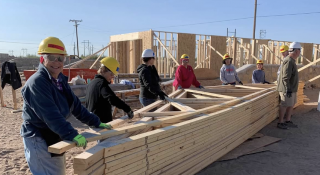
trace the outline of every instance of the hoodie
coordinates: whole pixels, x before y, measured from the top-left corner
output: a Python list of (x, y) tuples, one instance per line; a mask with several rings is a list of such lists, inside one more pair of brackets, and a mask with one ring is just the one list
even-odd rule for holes
[(178, 86), (181, 86), (183, 88), (190, 88), (192, 84), (193, 85), (196, 87), (199, 87), (200, 85), (200, 84), (197, 80), (193, 70), (191, 66), (188, 65), (187, 68), (185, 66), (181, 65), (177, 68), (175, 75), (175, 79), (173, 83), (173, 85), (177, 91)]
[(157, 99), (159, 94), (161, 91), (159, 83), (160, 83), (160, 78), (155, 67), (156, 66), (148, 66), (145, 64), (140, 64), (137, 69), (137, 73), (139, 74), (139, 79), (141, 84), (140, 87), (140, 94), (139, 96), (140, 98)]
[(112, 117), (112, 106), (114, 106), (122, 110), (127, 113), (131, 111), (131, 109), (125, 102), (118, 98), (114, 92), (113, 92), (109, 86), (110, 83), (101, 75), (95, 75), (94, 79), (89, 83), (87, 87), (86, 100), (86, 108), (91, 112), (98, 116), (103, 123), (107, 123), (113, 120)]
[(240, 80), (237, 74), (236, 69), (232, 64), (229, 65), (223, 64), (222, 68), (221, 66), (220, 75), (220, 80), (224, 83), (233, 83), (237, 81), (240, 82)]

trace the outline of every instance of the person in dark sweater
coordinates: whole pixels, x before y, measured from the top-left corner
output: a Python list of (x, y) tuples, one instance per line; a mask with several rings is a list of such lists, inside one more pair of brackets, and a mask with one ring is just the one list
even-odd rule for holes
[(161, 100), (165, 100), (165, 96), (166, 98), (168, 96), (161, 90), (160, 85), (160, 78), (154, 65), (155, 58), (154, 57), (154, 53), (151, 49), (147, 49), (143, 51), (142, 56), (142, 57), (144, 64), (139, 65), (137, 69), (137, 73), (139, 74), (139, 79), (141, 84), (140, 88), (140, 92), (139, 99), (141, 103), (143, 106), (147, 106), (156, 101), (158, 97), (159, 96)]
[[(100, 118), (101, 122), (106, 123), (112, 121), (112, 106), (114, 106), (125, 111), (127, 114), (129, 119), (132, 119), (134, 115), (130, 107), (126, 103), (116, 96), (116, 95), (109, 86), (110, 83), (113, 78), (118, 75), (119, 67), (119, 62), (115, 58), (111, 57), (106, 57), (101, 60), (102, 64), (98, 71), (98, 73), (90, 83), (88, 84), (85, 105), (88, 110), (96, 115)], [(111, 130), (112, 126), (108, 124), (106, 124)]]
[(42, 175), (45, 174), (57, 174), (61, 175), (65, 174), (65, 154), (55, 154), (48, 152), (48, 147), (61, 141), (66, 140), (75, 142), (77, 146), (85, 148), (87, 144), (86, 138), (77, 131), (67, 120), (72, 115), (82, 122), (89, 126), (93, 126), (97, 128), (106, 128), (107, 126), (95, 115), (91, 113), (83, 106), (78, 98), (73, 92), (68, 84), (68, 78), (62, 74), (64, 62), (67, 54), (65, 47), (62, 41), (55, 37), (48, 37), (39, 44), (38, 54), (40, 55), (40, 63), (37, 72), (32, 75), (27, 81), (21, 91), (23, 102), (23, 106), (22, 117), (23, 121), (20, 133), (23, 138), (25, 157), (32, 174)]
[(262, 60), (258, 60), (256, 64), (257, 65), (257, 69), (253, 71), (252, 78), (252, 83), (257, 84), (259, 83), (264, 84), (270, 84), (269, 82), (265, 80), (265, 73), (263, 67), (263, 62)]

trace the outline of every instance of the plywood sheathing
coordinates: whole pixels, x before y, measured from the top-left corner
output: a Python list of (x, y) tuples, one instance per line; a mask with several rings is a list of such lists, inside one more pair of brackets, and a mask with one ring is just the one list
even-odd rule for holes
[[(226, 46), (225, 41), (226, 43), (226, 37), (222, 36), (210, 36), (210, 45), (223, 55), (226, 53)], [(210, 69), (212, 70), (214, 74), (219, 74), (222, 64), (222, 59), (215, 51), (211, 51), (210, 58)]]
[(123, 34), (110, 36), (110, 42), (114, 42), (125, 41), (135, 40), (139, 39), (139, 36), (141, 32), (137, 32), (133, 33)]
[(197, 78), (197, 80), (213, 80), (217, 78), (219, 78), (219, 74), (207, 68), (196, 68), (198, 69), (194, 69), (194, 73)]
[[(139, 32), (139, 39), (143, 40), (142, 41), (142, 50), (148, 49), (152, 49), (153, 43), (153, 32), (152, 30), (148, 30), (150, 31)], [(154, 50), (153, 50), (154, 52), (156, 51)]]
[(134, 56), (135, 54), (134, 59), (135, 65), (132, 65), (133, 68), (134, 66), (134, 72), (137, 73), (136, 69), (138, 66), (139, 65), (142, 63), (141, 54), (142, 56), (142, 41), (141, 39), (139, 40), (135, 40), (134, 43), (135, 43), (134, 46), (134, 51), (135, 49)]
[(308, 64), (309, 62), (305, 59), (306, 58), (310, 60), (311, 61), (312, 61), (314, 45), (313, 43), (303, 43), (303, 50), (302, 54), (305, 58), (303, 58), (302, 57), (302, 62), (300, 62), (304, 65)]
[(195, 59), (196, 39), (196, 35), (194, 34), (188, 34), (178, 33), (177, 36), (178, 40), (177, 47), (178, 51), (177, 52), (177, 56), (179, 59), (178, 63), (179, 62), (180, 64), (180, 59), (181, 55), (186, 54), (190, 55), (189, 56), (189, 65), (193, 67), (194, 69), (195, 65)]

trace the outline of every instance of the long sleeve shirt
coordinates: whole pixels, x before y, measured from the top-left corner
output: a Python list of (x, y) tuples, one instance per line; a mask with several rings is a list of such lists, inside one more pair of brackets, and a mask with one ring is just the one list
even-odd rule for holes
[(240, 82), (240, 80), (237, 74), (236, 69), (232, 64), (228, 65), (225, 64), (221, 67), (220, 72), (220, 79), (222, 82), (227, 84), (228, 83), (233, 83), (237, 81)]
[(177, 69), (175, 75), (175, 79), (173, 83), (173, 85), (175, 88), (176, 90), (180, 85), (183, 88), (190, 88), (192, 84), (193, 85), (196, 87), (199, 87), (200, 85), (200, 84), (197, 80), (193, 70), (191, 66), (188, 65), (187, 67), (180, 65)]
[(259, 69), (255, 70), (254, 69), (252, 76), (252, 83), (268, 83), (265, 79), (265, 72), (262, 70), (257, 70)]
[(37, 72), (30, 77), (21, 91), (23, 99), (24, 99), (22, 116), (23, 122), (21, 129), (21, 136), (26, 137), (32, 137), (37, 136), (42, 137), (41, 130), (50, 130), (59, 136), (63, 140), (72, 140), (78, 133), (66, 119), (72, 115), (82, 122), (90, 126), (99, 127), (100, 121), (98, 117), (87, 110), (81, 103), (72, 91), (67, 81), (68, 78), (61, 73), (59, 75), (59, 79), (61, 82), (62, 90), (59, 90), (57, 86), (52, 83), (52, 77), (44, 66), (41, 63)]
[(281, 92), (285, 92), (289, 91), (293, 92), (297, 92), (299, 80), (297, 67), (294, 59), (289, 56), (287, 56), (283, 61), (279, 77), (279, 81), (277, 87), (277, 91)]

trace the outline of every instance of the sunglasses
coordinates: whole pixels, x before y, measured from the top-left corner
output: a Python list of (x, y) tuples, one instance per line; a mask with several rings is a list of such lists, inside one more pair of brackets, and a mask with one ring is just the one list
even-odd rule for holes
[(66, 58), (65, 56), (61, 55), (47, 55), (46, 59), (47, 58), (49, 61), (53, 61), (52, 62), (56, 60), (60, 62), (65, 62)]

